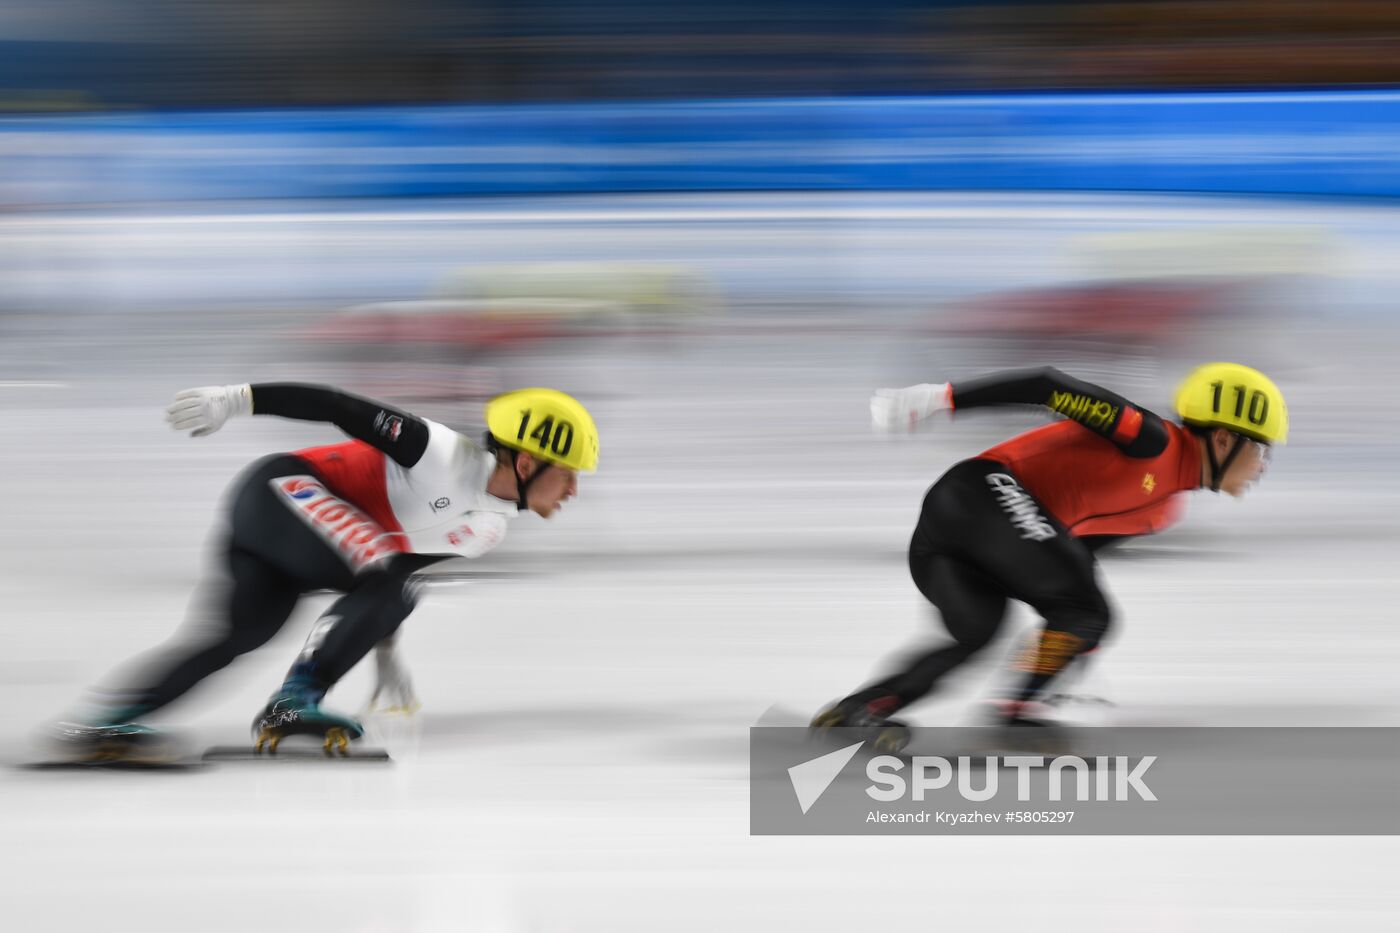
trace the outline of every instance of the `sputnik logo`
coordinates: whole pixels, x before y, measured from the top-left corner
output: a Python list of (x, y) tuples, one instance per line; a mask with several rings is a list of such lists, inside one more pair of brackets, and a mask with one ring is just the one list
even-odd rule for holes
[(863, 741), (788, 768), (788, 774), (803, 814), (807, 813), (863, 745)]

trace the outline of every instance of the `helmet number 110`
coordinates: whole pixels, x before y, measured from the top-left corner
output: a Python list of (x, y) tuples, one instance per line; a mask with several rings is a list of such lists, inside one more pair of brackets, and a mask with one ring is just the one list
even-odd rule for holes
[[(1251, 424), (1262, 425), (1267, 419), (1269, 404), (1267, 395), (1256, 388), (1251, 394), (1244, 385), (1233, 385), (1235, 399), (1234, 414), (1235, 418), (1246, 417)], [(1220, 380), (1210, 383), (1213, 390), (1213, 409), (1218, 415), (1221, 411), (1223, 384)], [(1248, 410), (1246, 416), (1245, 401), (1247, 393), (1249, 398)]]

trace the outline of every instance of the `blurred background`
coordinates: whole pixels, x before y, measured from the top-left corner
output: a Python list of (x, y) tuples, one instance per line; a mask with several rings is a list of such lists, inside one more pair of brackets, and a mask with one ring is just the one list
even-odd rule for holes
[[(425, 712), (372, 733), (398, 760), (392, 772), (269, 771), (160, 776), (4, 771), (1, 886), (28, 929), (76, 929), (98, 918), (158, 929), (204, 904), (233, 902), (200, 925), (243, 930), (272, 911), (298, 928), (532, 930), (765, 928), (797, 918), (816, 930), (867, 922), (860, 898), (835, 897), (872, 864), (891, 919), (1055, 927), (1057, 917), (1160, 928), (1236, 929), (1242, 916), (1265, 916), (1276, 930), (1395, 928), (1390, 839), (753, 840), (747, 836), (746, 729), (775, 705), (801, 717), (862, 682), (891, 648), (938, 636), (902, 557), (923, 491), (947, 466), (1045, 418), (1036, 412), (977, 412), (909, 438), (872, 437), (866, 402), (872, 388), (961, 379), (1004, 367), (1052, 364), (1166, 414), (1175, 382), (1193, 363), (1226, 357), (1264, 369), (1288, 396), (1294, 431), (1263, 484), (1241, 503), (1198, 494), (1180, 527), (1103, 559), (1120, 622), (1102, 666), (1121, 725), (1396, 725), (1400, 720), (1393, 613), (1400, 395), (1392, 298), (1400, 284), (1400, 6), (1378, 0), (1059, 2), (574, 2), (13, 0), (0, 5), (0, 490), (7, 536), (0, 548), (0, 735), (17, 763), (26, 734), (121, 661), (168, 636), (181, 618), (225, 484), (253, 457), (335, 439), (327, 427), (255, 418), (199, 442), (169, 432), (160, 410), (184, 386), (281, 380), (329, 382), (477, 433), (482, 400), (503, 389), (543, 383), (575, 393), (593, 410), (602, 431), (600, 471), (559, 519), (516, 521), (507, 544), (476, 564), (444, 565), (404, 636)], [(238, 741), (326, 601), (311, 599), (279, 638), (173, 713), (208, 742)], [(918, 713), (921, 723), (954, 723), (996, 666), (990, 661)], [(370, 684), (358, 671), (332, 698), (352, 710)], [(361, 901), (313, 902), (306, 890), (343, 890), (352, 878)]]

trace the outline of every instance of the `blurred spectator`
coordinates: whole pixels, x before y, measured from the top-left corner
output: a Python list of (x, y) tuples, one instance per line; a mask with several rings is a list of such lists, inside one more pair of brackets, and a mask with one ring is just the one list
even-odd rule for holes
[(471, 102), (926, 93), (979, 90), (1381, 84), (1400, 81), (1400, 6), (1381, 0), (1354, 0), (1325, 4), (1304, 0), (1151, 0), (1140, 2), (837, 0), (678, 0), (664, 5), (622, 0), (580, 5), (567, 1), (413, 0), (348, 5), (334, 0), (251, 0), (238, 4), (210, 4), (188, 0), (71, 0), (62, 4), (15, 0), (0, 12), (0, 110), (33, 110), (427, 102)]

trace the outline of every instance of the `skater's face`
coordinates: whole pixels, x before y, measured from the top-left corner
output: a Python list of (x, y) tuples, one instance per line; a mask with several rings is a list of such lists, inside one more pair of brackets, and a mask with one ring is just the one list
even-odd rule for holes
[(1214, 446), (1218, 462), (1223, 462), (1234, 444), (1239, 443), (1240, 449), (1220, 480), (1220, 491), (1235, 497), (1242, 497), (1254, 483), (1258, 481), (1267, 468), (1270, 448), (1253, 440), (1218, 429), (1212, 433), (1211, 442)]
[(528, 488), (527, 499), (529, 509), (544, 518), (549, 518), (560, 508), (563, 503), (578, 494), (578, 475), (576, 471), (534, 460), (526, 455), (521, 455), (519, 467), (522, 480), (535, 474), (535, 478)]

